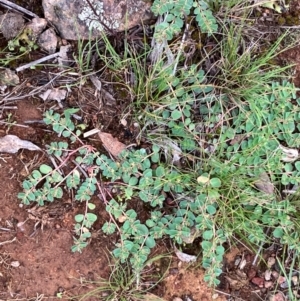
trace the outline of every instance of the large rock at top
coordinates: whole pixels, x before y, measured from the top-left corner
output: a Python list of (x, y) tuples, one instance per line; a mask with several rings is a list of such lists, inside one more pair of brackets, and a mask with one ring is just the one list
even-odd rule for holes
[(76, 40), (80, 38), (88, 39), (90, 37), (94, 38), (101, 36), (101, 32), (111, 33), (114, 31), (122, 31), (125, 29), (131, 28), (138, 24), (143, 20), (148, 19), (150, 15), (150, 11), (151, 3), (146, 0), (43, 0), (42, 4), (44, 9), (45, 18), (55, 26), (63, 39)]

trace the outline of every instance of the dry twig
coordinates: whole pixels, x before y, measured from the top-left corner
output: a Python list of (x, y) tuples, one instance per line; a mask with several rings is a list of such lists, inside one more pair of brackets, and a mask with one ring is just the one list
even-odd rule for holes
[(1, 4), (6, 7), (10, 9), (12, 9), (25, 14), (33, 18), (39, 18), (39, 16), (26, 9), (25, 9), (22, 7), (7, 0), (0, 0), (0, 4)]

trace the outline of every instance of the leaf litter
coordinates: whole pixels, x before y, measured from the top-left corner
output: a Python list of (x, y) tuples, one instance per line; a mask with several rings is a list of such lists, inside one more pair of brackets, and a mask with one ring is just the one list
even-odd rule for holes
[(1, 138), (0, 139), (0, 152), (10, 153), (13, 154), (18, 152), (20, 148), (21, 149), (27, 149), (33, 151), (41, 151), (41, 149), (37, 146), (31, 142), (26, 140), (23, 140), (18, 137), (14, 135), (7, 135)]

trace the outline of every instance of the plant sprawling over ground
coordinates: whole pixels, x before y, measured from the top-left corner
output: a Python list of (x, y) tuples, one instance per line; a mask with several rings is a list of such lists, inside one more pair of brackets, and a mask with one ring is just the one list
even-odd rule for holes
[[(103, 223), (102, 231), (109, 235), (118, 231), (120, 238), (113, 251), (114, 256), (124, 262), (129, 260), (136, 274), (140, 273), (153, 249), (162, 237), (168, 237), (178, 246), (200, 241), (202, 250), (201, 258), (203, 267), (207, 270), (205, 281), (213, 285), (219, 284), (218, 276), (222, 273), (222, 262), (225, 251), (224, 243), (239, 238), (256, 248), (265, 242), (278, 241), (299, 254), (299, 229), (298, 206), (291, 194), (295, 194), (300, 178), (300, 163), (297, 150), (300, 144), (300, 100), (296, 95), (297, 89), (282, 77), (287, 68), (272, 64), (285, 35), (266, 50), (259, 51), (258, 47), (250, 47), (241, 29), (243, 24), (228, 24), (217, 20), (215, 8), (225, 11), (241, 5), (241, 1), (228, 1), (227, 5), (214, 1), (189, 1), (155, 0), (152, 7), (154, 14), (160, 17), (160, 23), (155, 24), (154, 47), (138, 54), (127, 45), (125, 54), (117, 54), (107, 38), (105, 55), (97, 48), (98, 55), (113, 73), (121, 67), (129, 67), (136, 79), (128, 88), (135, 97), (131, 109), (139, 122), (141, 131), (138, 138), (143, 137), (151, 146), (125, 150), (116, 159), (102, 153), (84, 141), (80, 128), (71, 117), (76, 109), (68, 109), (61, 115), (51, 110), (44, 114), (45, 123), (52, 126), (55, 132), (66, 139), (60, 142), (52, 142), (47, 149), (48, 154), (62, 159), (60, 166), (52, 167), (43, 164), (23, 182), (23, 191), (18, 196), (25, 205), (36, 201), (41, 206), (63, 196), (63, 188), (76, 190), (75, 200), (86, 203), (86, 211), (75, 216), (75, 236), (72, 251), (80, 251), (86, 246), (91, 235), (90, 229), (97, 218), (91, 198), (96, 193), (100, 194), (110, 218)], [(128, 208), (128, 201), (133, 199), (144, 204), (149, 210), (147, 219), (142, 219), (137, 211)], [(75, 163), (72, 169), (62, 174), (59, 170), (75, 156)], [(105, 182), (113, 183), (119, 191), (118, 195), (107, 193)], [(203, 39), (214, 46), (210, 53), (202, 48)], [(189, 44), (192, 32), (199, 33), (193, 44)], [(187, 48), (192, 46), (201, 49), (189, 55)], [(166, 205), (166, 199), (171, 199), (171, 206)]]

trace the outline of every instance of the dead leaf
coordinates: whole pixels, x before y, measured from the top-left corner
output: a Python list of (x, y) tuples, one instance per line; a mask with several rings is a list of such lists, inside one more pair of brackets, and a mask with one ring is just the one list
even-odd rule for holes
[(247, 272), (247, 275), (250, 280), (254, 278), (255, 277), (257, 272), (255, 267), (253, 266), (251, 267), (250, 268)]
[(118, 157), (122, 151), (126, 149), (126, 145), (122, 143), (116, 138), (114, 138), (111, 134), (103, 132), (99, 132), (98, 134), (103, 144), (103, 145), (109, 153), (111, 153), (114, 157)]
[(190, 262), (195, 262), (197, 258), (196, 256), (187, 254), (180, 251), (175, 247), (174, 246), (176, 256), (177, 256), (180, 261), (189, 263)]
[(30, 150), (41, 150), (39, 147), (32, 143), (26, 140), (22, 140), (18, 137), (14, 135), (7, 135), (1, 138), (0, 139), (0, 152), (10, 153), (14, 153), (18, 152), (19, 149), (24, 148)]
[(254, 184), (258, 190), (259, 190), (266, 193), (267, 194), (273, 194), (274, 192), (274, 185), (272, 184), (270, 179), (267, 173), (265, 172), (264, 172), (260, 174), (259, 178)]
[(43, 93), (39, 95), (44, 101), (49, 100), (57, 100), (55, 101), (60, 102), (66, 98), (67, 92), (68, 91), (57, 88), (52, 88), (54, 89), (49, 89)]
[(248, 280), (246, 279), (233, 279), (232, 277), (226, 276), (225, 277), (229, 284), (231, 289), (235, 290), (239, 290), (240, 289), (248, 284)]
[(279, 145), (279, 147), (282, 151), (283, 154), (281, 160), (284, 162), (292, 162), (296, 161), (299, 157), (299, 153), (297, 149), (288, 148), (281, 145)]

